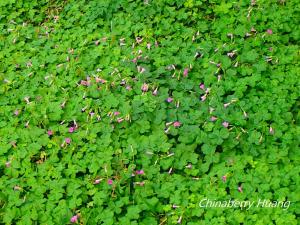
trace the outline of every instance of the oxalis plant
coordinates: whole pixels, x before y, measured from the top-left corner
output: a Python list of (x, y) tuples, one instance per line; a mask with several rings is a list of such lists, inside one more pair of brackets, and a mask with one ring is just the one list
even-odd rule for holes
[(299, 98), (300, 94), (299, 47), (299, 4), (297, 0), (239, 1), (201, 0), (152, 0), (138, 1), (112, 0), (108, 1), (88, 0), (0, 0), (0, 225), (54, 224), (161, 225), (174, 224), (203, 225), (210, 224), (297, 225), (300, 214), (300, 159)]

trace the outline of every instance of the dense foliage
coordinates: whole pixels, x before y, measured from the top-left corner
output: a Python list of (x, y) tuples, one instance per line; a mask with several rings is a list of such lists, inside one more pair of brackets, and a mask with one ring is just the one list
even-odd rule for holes
[[(208, 224), (296, 224), (300, 214), (300, 174), (299, 50), (299, 5), (297, 0), (235, 1), (207, 0), (152, 0), (147, 1), (105, 0), (47, 0), (0, 0), (0, 126), (0, 224), (133, 224), (160, 225), (177, 223), (193, 225)], [(198, 203), (204, 198), (223, 200), (229, 199), (248, 200), (266, 199), (292, 202), (288, 209), (276, 208), (201, 208)]]

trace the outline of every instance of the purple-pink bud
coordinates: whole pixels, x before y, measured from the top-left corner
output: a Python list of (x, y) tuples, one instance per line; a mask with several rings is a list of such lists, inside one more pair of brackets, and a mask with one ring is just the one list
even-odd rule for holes
[(267, 29), (267, 31), (266, 32), (271, 35), (273, 34), (273, 33), (272, 29)]
[(205, 86), (202, 82), (199, 86), (200, 89), (205, 90)]
[(125, 119), (122, 118), (117, 118), (117, 122), (120, 123)]
[(138, 170), (137, 169), (136, 174), (141, 175), (145, 174), (144, 173), (144, 170)]
[(99, 184), (101, 180), (100, 179), (96, 179), (94, 182), (94, 184)]
[(227, 128), (229, 125), (229, 123), (225, 121), (225, 122), (222, 123), (223, 127)]
[(169, 103), (171, 103), (173, 100), (173, 98), (169, 97), (165, 100)]
[(76, 216), (72, 216), (70, 220), (71, 223), (77, 223), (78, 221), (78, 215), (74, 215)]
[(136, 63), (137, 62), (137, 58), (135, 58), (131, 60), (133, 61), (131, 62)]
[(201, 96), (201, 101), (205, 101), (206, 99), (206, 95), (202, 95), (204, 96)]
[(15, 110), (14, 113), (17, 117), (19, 115), (19, 111), (17, 110)]
[(181, 125), (182, 124), (178, 121), (175, 121), (173, 124), (174, 127), (180, 127)]
[(52, 130), (48, 130), (47, 132), (48, 136), (52, 136), (53, 135), (53, 131)]
[(217, 120), (217, 117), (213, 116), (209, 119), (213, 122)]
[(65, 141), (68, 145), (69, 144), (71, 143), (71, 138), (66, 138)]
[(141, 88), (141, 89), (143, 92), (147, 92), (148, 90), (148, 84), (144, 83)]
[(121, 114), (119, 113), (121, 112), (118, 111), (114, 112), (115, 117), (116, 116)]
[(187, 76), (189, 71), (188, 68), (185, 68), (183, 74), (184, 78), (185, 77)]
[(111, 179), (109, 179), (107, 183), (110, 185), (112, 185), (113, 184), (113, 180)]
[(69, 129), (69, 133), (73, 133), (75, 131), (75, 127), (70, 127)]

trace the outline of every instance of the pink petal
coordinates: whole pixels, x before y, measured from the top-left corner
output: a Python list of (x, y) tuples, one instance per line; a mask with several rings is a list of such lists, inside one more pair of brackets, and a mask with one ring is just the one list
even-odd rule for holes
[(71, 139), (70, 138), (66, 138), (65, 141), (68, 145), (69, 144), (71, 143)]
[(188, 68), (185, 68), (183, 74), (183, 75), (185, 78), (188, 74), (188, 70), (189, 72)]
[(226, 129), (229, 125), (229, 123), (225, 121), (225, 122), (222, 123), (222, 124)]
[(174, 127), (180, 127), (181, 125), (182, 124), (178, 121), (175, 121), (173, 124)]
[(108, 182), (109, 185), (112, 185), (113, 184), (113, 180), (109, 179)]
[(173, 98), (168, 97), (166, 101), (169, 103), (171, 103), (173, 100)]
[(72, 223), (76, 223), (78, 220), (78, 216), (76, 215), (72, 217), (71, 216), (70, 222)]
[(213, 116), (209, 119), (213, 122), (217, 120), (217, 117)]

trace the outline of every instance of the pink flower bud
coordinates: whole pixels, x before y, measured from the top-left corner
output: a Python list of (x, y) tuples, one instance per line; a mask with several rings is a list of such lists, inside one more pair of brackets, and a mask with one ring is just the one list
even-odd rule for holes
[(173, 124), (174, 127), (177, 128), (175, 127), (180, 127), (181, 125), (181, 123), (179, 121), (175, 121)]
[(227, 179), (227, 176), (225, 174), (223, 177), (222, 175), (222, 179), (225, 183)]
[(185, 68), (183, 74), (184, 78), (185, 77), (187, 76), (189, 71), (188, 68)]
[(225, 121), (225, 122), (222, 123), (223, 127), (227, 128), (229, 125), (229, 123)]
[(138, 66), (138, 71), (139, 73), (143, 73), (147, 70), (143, 67)]
[(155, 96), (158, 94), (158, 89), (157, 88), (151, 93)]
[(269, 129), (269, 132), (272, 136), (274, 134), (274, 130), (271, 126)]
[(179, 208), (179, 206), (178, 206), (174, 204), (173, 203), (172, 208), (176, 209), (174, 208)]
[(205, 90), (205, 86), (202, 82), (199, 86), (200, 89)]
[(70, 220), (71, 223), (77, 223), (78, 221), (78, 215), (74, 215), (76, 216), (72, 216)]
[(217, 117), (213, 116), (209, 119), (213, 122), (217, 120)]
[(144, 83), (141, 88), (141, 89), (143, 92), (147, 92), (148, 90), (148, 84)]
[(204, 96), (201, 96), (201, 101), (205, 101), (206, 99), (206, 95), (202, 95)]
[(173, 98), (169, 97), (165, 100), (169, 103), (171, 103), (173, 100)]
[(267, 31), (266, 32), (271, 35), (273, 34), (273, 33), (272, 29), (267, 29)]
[(15, 110), (14, 113), (17, 117), (19, 114), (19, 110)]
[(147, 45), (148, 50), (150, 50), (151, 46), (150, 42), (149, 44), (148, 42)]
[(145, 174), (144, 173), (144, 171), (142, 170), (138, 170), (137, 169), (136, 174), (141, 175)]
[(69, 144), (71, 143), (71, 138), (66, 138), (65, 141), (68, 145)]
[(100, 179), (96, 179), (94, 182), (94, 184), (99, 184), (101, 180)]
[(135, 58), (131, 60), (133, 61), (131, 62), (136, 63), (137, 62), (137, 58)]
[(238, 189), (239, 192), (243, 192), (243, 190), (241, 186), (239, 186)]
[(115, 117), (116, 116), (121, 114), (119, 113), (121, 112), (118, 111), (114, 112)]
[(113, 184), (113, 180), (111, 179), (109, 179), (107, 183), (109, 184), (107, 185), (112, 185)]
[(69, 133), (73, 133), (75, 130), (75, 128), (74, 127), (70, 127), (69, 129)]
[(52, 136), (53, 135), (53, 131), (52, 130), (48, 130), (47, 132), (48, 136)]
[(230, 52), (226, 54), (228, 55), (227, 56), (231, 58), (233, 58), (235, 54), (234, 52)]
[(125, 119), (122, 118), (117, 118), (117, 122), (120, 123)]

